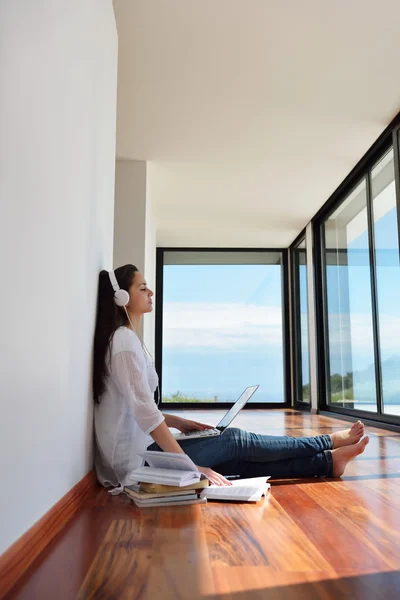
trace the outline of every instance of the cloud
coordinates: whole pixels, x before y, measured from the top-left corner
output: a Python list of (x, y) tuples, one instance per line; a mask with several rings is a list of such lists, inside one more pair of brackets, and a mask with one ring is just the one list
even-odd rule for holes
[(233, 303), (190, 303), (168, 302), (164, 304), (163, 317), (163, 345), (168, 348), (207, 348), (222, 349), (226, 351), (234, 351), (257, 347), (280, 349), (282, 345), (282, 313), (280, 307)]
[[(329, 336), (331, 352), (334, 354), (340, 354), (340, 349), (349, 353), (351, 350), (352, 357), (364, 357), (373, 360), (373, 334), (371, 314), (350, 313), (346, 314), (329, 314)], [(383, 360), (393, 354), (398, 354), (399, 350), (400, 328), (400, 317), (389, 315), (380, 315), (379, 322), (381, 353)]]
[[(282, 312), (279, 306), (262, 306), (254, 304), (226, 303), (200, 303), (168, 302), (164, 304), (163, 319), (163, 345), (168, 349), (183, 348), (221, 349), (232, 352), (252, 348), (282, 350)], [(331, 350), (336, 354), (341, 349), (351, 350), (353, 355), (366, 356), (371, 354), (373, 346), (373, 338), (371, 316), (367, 314), (354, 313), (350, 314), (329, 314), (329, 327)], [(380, 320), (381, 348), (384, 355), (398, 351), (400, 335), (400, 317), (381, 315)], [(303, 329), (306, 325), (305, 315), (302, 315)]]

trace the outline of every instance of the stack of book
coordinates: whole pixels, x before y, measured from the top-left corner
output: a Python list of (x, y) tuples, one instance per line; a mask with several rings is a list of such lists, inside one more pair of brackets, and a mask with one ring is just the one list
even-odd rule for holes
[(135, 470), (132, 475), (138, 483), (129, 486), (125, 486), (124, 490), (128, 497), (139, 507), (148, 507), (197, 504), (203, 504), (207, 502), (207, 498), (199, 496), (209, 484), (209, 480), (204, 475), (200, 473), (196, 466), (187, 455), (172, 453), (152, 451), (147, 451), (140, 455), (145, 459), (147, 465)]
[(249, 502), (257, 502), (270, 491), (269, 476), (244, 479), (238, 479), (225, 486), (210, 485), (209, 480), (198, 470), (196, 466), (187, 455), (153, 451), (147, 451), (141, 455), (146, 461), (147, 465), (135, 470), (132, 474), (137, 483), (124, 488), (125, 492), (137, 506), (141, 507), (181, 505), (206, 503), (208, 501)]
[(154, 483), (141, 482), (138, 484), (129, 486), (124, 488), (126, 495), (139, 507), (175, 506), (180, 505), (199, 504), (203, 504), (207, 502), (207, 498), (199, 496), (209, 484), (209, 480), (205, 477), (196, 483), (181, 487), (177, 486), (172, 486)]

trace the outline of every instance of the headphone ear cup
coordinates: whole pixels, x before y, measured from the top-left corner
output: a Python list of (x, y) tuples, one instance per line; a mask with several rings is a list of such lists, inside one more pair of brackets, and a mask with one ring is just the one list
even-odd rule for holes
[(121, 307), (126, 306), (129, 302), (130, 298), (129, 294), (126, 290), (120, 289), (115, 292), (114, 297), (114, 301), (116, 305)]

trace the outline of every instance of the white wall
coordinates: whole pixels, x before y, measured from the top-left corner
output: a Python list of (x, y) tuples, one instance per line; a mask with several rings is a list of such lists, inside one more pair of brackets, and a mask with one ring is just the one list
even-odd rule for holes
[(0, 367), (0, 466), (2, 489), (0, 496), (0, 553), (7, 548), (81, 479), (92, 467), (92, 401), (90, 393), (90, 373), (98, 271), (112, 265), (117, 59), (117, 36), (111, 0), (10, 0), (0, 4), (0, 246), (2, 289), (0, 297), (1, 354)]
[[(118, 159), (116, 163), (115, 180), (115, 212), (114, 235), (114, 268), (130, 263), (135, 265), (144, 275), (150, 288), (155, 292), (156, 246), (156, 223), (152, 205), (150, 180), (147, 163), (143, 161)], [(146, 345), (154, 357), (155, 310), (145, 316), (143, 320), (142, 334)]]
[[(144, 271), (148, 286), (152, 289), (155, 295), (156, 289), (156, 224), (155, 213), (153, 205), (151, 190), (151, 165), (148, 165), (147, 174), (146, 199), (146, 208), (145, 229), (146, 233), (145, 242), (145, 260)], [(154, 295), (153, 302), (153, 311), (144, 317), (144, 342), (154, 358), (155, 352), (155, 309), (156, 303)]]
[(142, 272), (144, 271), (145, 257), (145, 229), (146, 207), (146, 161), (117, 160), (115, 174), (115, 212), (114, 235), (114, 268), (127, 264), (134, 264)]

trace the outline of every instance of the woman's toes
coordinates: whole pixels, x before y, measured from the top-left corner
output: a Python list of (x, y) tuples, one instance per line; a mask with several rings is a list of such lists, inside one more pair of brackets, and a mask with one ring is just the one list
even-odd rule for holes
[(350, 430), (351, 434), (358, 435), (362, 434), (364, 430), (364, 424), (360, 421), (358, 421), (352, 425)]

